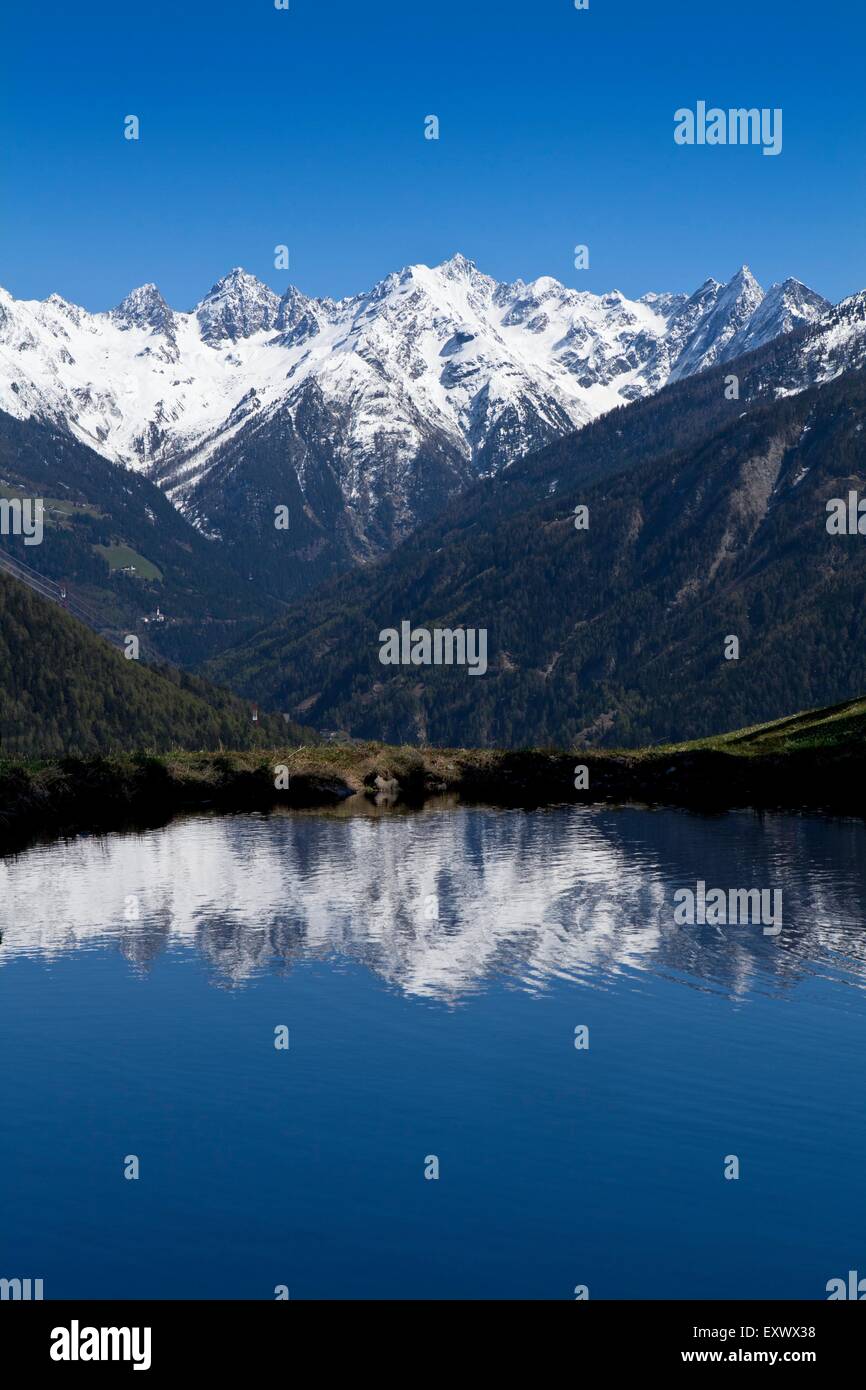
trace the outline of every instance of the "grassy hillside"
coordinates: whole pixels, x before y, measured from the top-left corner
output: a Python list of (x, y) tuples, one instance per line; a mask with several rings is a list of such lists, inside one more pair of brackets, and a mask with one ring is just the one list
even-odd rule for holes
[(251, 705), (196, 678), (165, 666), (155, 669), (125, 657), (61, 609), (0, 572), (0, 754), (48, 756), (136, 748), (164, 751), (174, 748), (250, 748), (258, 742), (287, 738), (286, 723), (279, 717), (262, 717), (254, 726)]
[(798, 753), (822, 753), (828, 758), (861, 757), (866, 751), (866, 699), (857, 699), (821, 709), (813, 710), (711, 738), (673, 746), (671, 751), (692, 752), (704, 750), (718, 751), (744, 758), (767, 757)]

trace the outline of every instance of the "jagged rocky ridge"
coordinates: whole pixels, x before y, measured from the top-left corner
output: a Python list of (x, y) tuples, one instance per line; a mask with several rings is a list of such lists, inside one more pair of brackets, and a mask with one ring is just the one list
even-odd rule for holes
[[(90, 314), (55, 295), (42, 302), (19, 302), (0, 290), (0, 407), (18, 418), (36, 416), (60, 424), (106, 457), (148, 474), (201, 531), (251, 559), (251, 571), (277, 593), (294, 593), (351, 564), (387, 550), (472, 482), (621, 405), (806, 325), (820, 329), (837, 310), (795, 279), (764, 292), (745, 266), (726, 285), (710, 278), (693, 294), (649, 294), (631, 301), (617, 291), (600, 296), (567, 288), (550, 277), (499, 284), (460, 255), (435, 268), (412, 266), (389, 276), (368, 292), (340, 301), (307, 297), (292, 286), (281, 296), (238, 268), (218, 282), (191, 312), (171, 310), (153, 284), (133, 291), (110, 313)], [(274, 508), (289, 508), (289, 532), (274, 536)]]

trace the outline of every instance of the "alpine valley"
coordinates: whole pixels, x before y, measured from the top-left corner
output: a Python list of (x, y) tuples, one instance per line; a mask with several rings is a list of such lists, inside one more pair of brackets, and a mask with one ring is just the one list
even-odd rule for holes
[[(187, 313), (170, 308), (153, 284), (135, 290), (113, 311), (92, 314), (58, 297), (27, 303), (0, 291), (0, 495), (46, 497), (46, 543), (25, 549), (20, 536), (0, 537), (0, 551), (75, 589), (113, 630), (142, 631), (146, 651), (204, 673), (267, 708), (331, 733), (435, 743), (615, 742), (701, 735), (862, 693), (866, 680), (848, 642), (830, 662), (813, 625), (838, 598), (856, 628), (858, 586), (866, 575), (853, 537), (831, 549), (823, 522), (824, 496), (843, 496), (863, 478), (866, 291), (834, 306), (795, 279), (764, 290), (744, 265), (726, 284), (710, 279), (692, 294), (592, 295), (550, 279), (500, 284), (459, 255), (434, 268), (413, 265), (349, 300), (314, 299), (291, 287), (281, 295), (236, 268)], [(378, 631), (405, 621), (488, 628), (491, 669), (480, 682), (457, 670), (387, 670), (378, 663)], [(722, 638), (740, 632), (753, 677), (738, 682), (721, 658)], [(571, 524), (575, 505), (589, 506), (592, 523), (584, 534)], [(138, 626), (161, 605), (165, 623)]]

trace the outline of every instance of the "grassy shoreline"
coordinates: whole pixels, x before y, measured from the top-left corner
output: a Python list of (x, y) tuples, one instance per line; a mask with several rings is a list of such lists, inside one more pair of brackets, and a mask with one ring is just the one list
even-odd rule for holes
[[(866, 769), (866, 701), (856, 701), (693, 743), (632, 751), (492, 750), (393, 748), (378, 744), (323, 744), (245, 752), (142, 754), (38, 760), (0, 758), (0, 848), (31, 838), (166, 821), (180, 812), (198, 809), (234, 810), (337, 805), (351, 795), (386, 796), (414, 806), (435, 795), (451, 793), (465, 801), (507, 806), (634, 801), (716, 811), (742, 806), (814, 809), (833, 814), (860, 815), (864, 812), (861, 772)], [(575, 790), (575, 768), (587, 767), (588, 788)], [(277, 768), (286, 768), (288, 784), (276, 788)]]

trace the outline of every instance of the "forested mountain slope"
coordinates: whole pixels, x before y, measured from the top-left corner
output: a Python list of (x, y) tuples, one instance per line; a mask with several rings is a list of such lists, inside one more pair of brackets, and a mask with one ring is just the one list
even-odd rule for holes
[[(827, 502), (863, 485), (866, 474), (866, 374), (858, 370), (796, 395), (752, 394), (749, 378), (779, 382), (786, 365), (761, 353), (739, 361), (742, 400), (725, 399), (726, 368), (719, 368), (615, 413), (477, 486), (386, 560), (320, 592), (249, 643), (224, 654), (210, 669), (215, 676), (325, 729), (346, 730), (354, 735), (448, 745), (635, 744), (699, 737), (857, 695), (866, 685), (866, 536), (828, 534)], [(487, 628), (489, 671), (475, 678), (461, 667), (381, 665), (379, 632), (406, 620), (417, 626)], [(576, 506), (588, 506), (589, 529), (575, 530)], [(726, 638), (738, 638), (739, 659), (725, 660)]]
[(0, 755), (40, 755), (142, 750), (245, 748), (286, 741), (299, 733), (278, 717), (261, 717), (254, 725), (251, 705), (209, 685), (205, 680), (165, 667), (154, 670), (114, 649), (57, 606), (35, 595), (21, 584), (0, 573)]

